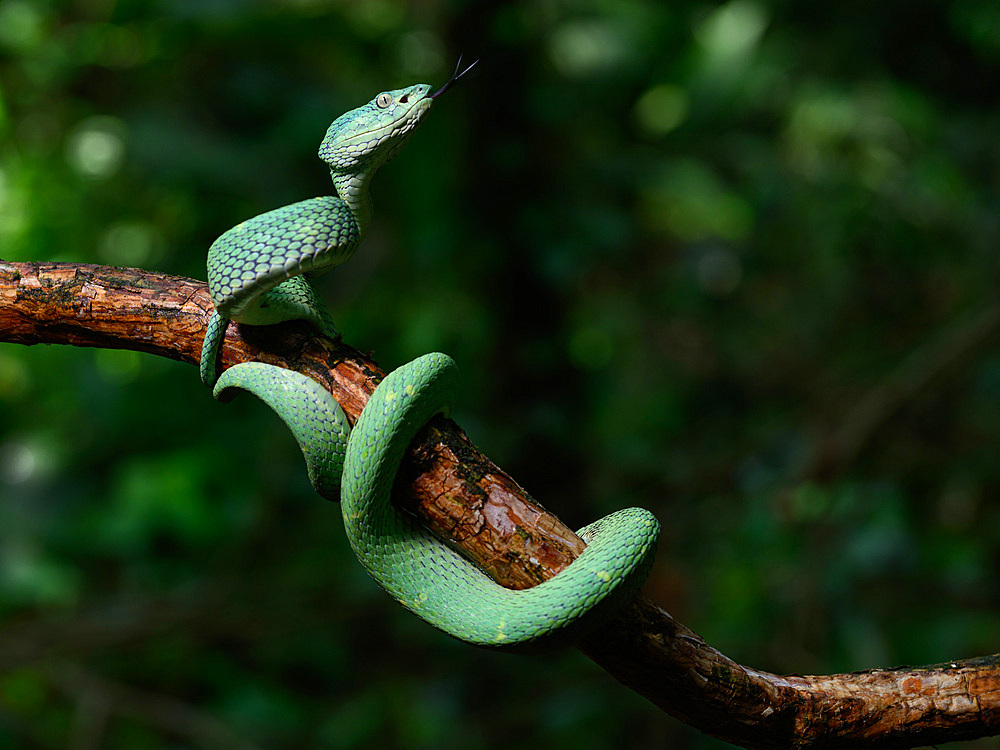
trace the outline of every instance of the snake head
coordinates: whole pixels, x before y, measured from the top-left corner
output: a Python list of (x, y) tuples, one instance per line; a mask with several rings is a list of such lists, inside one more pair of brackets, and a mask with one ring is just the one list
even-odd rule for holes
[(406, 142), (432, 105), (431, 87), (426, 84), (417, 84), (406, 88), (382, 92), (367, 104), (342, 115), (331, 124), (319, 149), (319, 156), (335, 172), (354, 172), (374, 170), (394, 156)]

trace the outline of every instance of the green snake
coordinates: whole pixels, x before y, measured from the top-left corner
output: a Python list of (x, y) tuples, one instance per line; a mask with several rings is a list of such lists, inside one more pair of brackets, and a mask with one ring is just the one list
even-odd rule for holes
[(458, 639), (485, 646), (510, 646), (542, 640), (577, 638), (634, 596), (651, 566), (660, 526), (653, 514), (636, 507), (615, 512), (577, 532), (589, 545), (565, 570), (537, 586), (517, 592), (500, 586), (467, 559), (431, 535), (414, 518), (397, 510), (389, 500), (394, 477), (410, 440), (431, 416), (446, 409), (457, 378), (457, 366), (446, 354), (427, 354), (389, 373), (378, 385), (353, 428), (332, 395), (314, 380), (300, 373), (262, 363), (239, 363), (216, 377), (217, 352), (229, 320), (254, 326), (304, 318), (329, 336), (338, 336), (328, 312), (309, 285), (305, 275), (322, 272), (349, 259), (365, 233), (373, 212), (368, 189), (375, 171), (402, 148), (438, 96), (468, 71), (456, 72), (448, 83), (433, 94), (426, 83), (380, 93), (369, 103), (334, 120), (318, 152), (329, 167), (337, 195), (310, 199), (262, 214), (231, 229), (214, 242), (208, 253), (208, 281), (215, 309), (204, 340), (200, 371), (203, 382), (213, 387), (216, 398), (226, 401), (236, 388), (254, 393), (278, 413), (293, 433), (305, 457), (311, 483), (321, 496), (334, 496), (339, 485), (342, 513), (349, 542), (365, 569), (388, 594), (423, 619)]

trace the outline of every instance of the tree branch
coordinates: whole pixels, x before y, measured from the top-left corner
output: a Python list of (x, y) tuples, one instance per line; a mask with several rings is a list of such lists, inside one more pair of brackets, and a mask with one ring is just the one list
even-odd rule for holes
[[(610, 623), (577, 646), (619, 680), (671, 714), (714, 736), (750, 748), (908, 747), (1000, 733), (1000, 655), (938, 665), (825, 676), (779, 676), (741, 666), (714, 649), (663, 610), (640, 598)], [(0, 341), (25, 344), (56, 343), (137, 350), (196, 364), (211, 306), (204, 283), (140, 270), (66, 263), (0, 263)], [(417, 515), (431, 532), (460, 549), (503, 585), (520, 589), (547, 579), (565, 568), (583, 548), (582, 541), (475, 448), (454, 422), (438, 416), (415, 438), (394, 489), (394, 502)], [(303, 324), (291, 323), (261, 328), (230, 326), (221, 352), (223, 366), (256, 359), (303, 372), (326, 385), (354, 422), (383, 373), (371, 359), (350, 347), (312, 334)]]

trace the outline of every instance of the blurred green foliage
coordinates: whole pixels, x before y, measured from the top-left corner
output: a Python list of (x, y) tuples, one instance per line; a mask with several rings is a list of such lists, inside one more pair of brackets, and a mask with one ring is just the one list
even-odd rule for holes
[[(315, 150), (330, 120), (388, 87), (445, 80), (459, 52), (482, 58), (476, 78), (441, 99), (419, 133), (375, 182), (376, 220), (358, 256), (320, 284), (345, 338), (390, 368), (430, 349), (452, 353), (465, 375), (453, 416), (494, 459), (571, 525), (632, 503), (654, 509), (667, 527), (648, 594), (732, 657), (764, 669), (805, 673), (935, 662), (996, 651), (1000, 626), (1000, 363), (995, 321), (979, 347), (967, 346), (969, 327), (996, 308), (1000, 261), (1000, 7), (992, 0), (854, 2), (525, 0), (513, 3), (181, 0), (0, 0), (0, 258), (134, 265), (203, 278), (206, 248), (221, 231), (256, 213), (332, 190)], [(721, 747), (618, 686), (573, 650), (533, 658), (487, 653), (454, 643), (392, 605), (351, 560), (335, 509), (312, 496), (296, 447), (278, 419), (251, 398), (215, 405), (192, 367), (126, 351), (0, 346), (0, 749), (238, 747), (564, 748)]]

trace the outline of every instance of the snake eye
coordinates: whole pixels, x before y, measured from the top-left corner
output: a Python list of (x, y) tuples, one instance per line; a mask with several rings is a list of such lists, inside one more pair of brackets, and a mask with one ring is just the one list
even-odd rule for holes
[(388, 107), (392, 102), (392, 97), (387, 93), (382, 92), (376, 98), (375, 102), (378, 107), (384, 109)]

